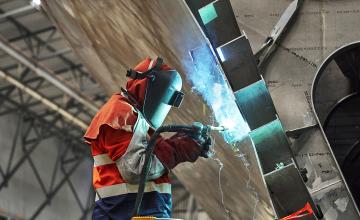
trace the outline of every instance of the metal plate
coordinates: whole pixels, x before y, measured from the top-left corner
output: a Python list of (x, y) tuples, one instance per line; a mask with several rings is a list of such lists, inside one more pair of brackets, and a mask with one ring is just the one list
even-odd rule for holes
[(241, 32), (239, 28), (233, 11), (229, 0), (218, 0), (201, 8), (198, 10), (202, 23), (205, 27), (205, 31), (210, 41), (214, 48), (216, 48), (240, 36), (241, 36)]
[(288, 142), (280, 121), (277, 119), (255, 130), (250, 133), (250, 137), (252, 140), (258, 155), (259, 161), (261, 165), (263, 173), (266, 174), (270, 172), (274, 171), (278, 163), (288, 164), (292, 162), (292, 154), (290, 150)]
[[(278, 217), (282, 218), (291, 214), (301, 209), (308, 203), (310, 204), (315, 213), (317, 209), (312, 200), (307, 190), (297, 169), (294, 164), (290, 164), (265, 176), (265, 180), (269, 189), (275, 209), (277, 213)], [(312, 219), (316, 220), (317, 218), (314, 216), (309, 216), (300, 219)], [(283, 205), (286, 204), (286, 206)]]
[(241, 111), (251, 130), (253, 130), (272, 121), (276, 119), (276, 111), (270, 95), (268, 90), (263, 80), (259, 80), (259, 81), (255, 83), (236, 92), (235, 91), (235, 95), (236, 101)]
[(245, 87), (260, 80), (261, 78), (259, 74), (254, 56), (248, 40), (246, 35), (239, 37), (232, 41), (216, 49), (218, 53), (225, 73), (233, 90), (236, 91)]
[(198, 10), (203, 7), (209, 4), (215, 0), (196, 0), (198, 1), (190, 0), (185, 0), (185, 2), (193, 15), (195, 18), (197, 22), (197, 23), (201, 28), (205, 34), (206, 35), (205, 31), (205, 27), (203, 23)]

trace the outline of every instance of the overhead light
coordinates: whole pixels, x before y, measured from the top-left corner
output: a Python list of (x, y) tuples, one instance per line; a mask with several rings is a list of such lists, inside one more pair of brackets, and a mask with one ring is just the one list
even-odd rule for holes
[(36, 8), (39, 9), (40, 9), (41, 5), (41, 0), (31, 0), (30, 5), (31, 5)]

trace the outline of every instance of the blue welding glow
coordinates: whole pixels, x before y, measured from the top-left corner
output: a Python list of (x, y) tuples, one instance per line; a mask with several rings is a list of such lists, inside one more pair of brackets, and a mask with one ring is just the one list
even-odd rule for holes
[(225, 58), (222, 51), (220, 47), (219, 46), (216, 50), (219, 57), (222, 62), (226, 61), (225, 60)]
[(213, 54), (207, 45), (204, 45), (191, 51), (193, 62), (191, 65), (186, 65), (188, 74), (187, 79), (189, 80), (193, 90), (202, 96), (205, 101), (212, 111), (215, 119), (219, 126), (223, 126), (228, 129), (221, 133), (224, 139), (228, 143), (233, 143), (241, 140), (248, 135), (250, 131), (249, 127), (240, 112), (235, 102), (235, 98), (232, 91), (227, 82), (223, 74), (215, 62)]

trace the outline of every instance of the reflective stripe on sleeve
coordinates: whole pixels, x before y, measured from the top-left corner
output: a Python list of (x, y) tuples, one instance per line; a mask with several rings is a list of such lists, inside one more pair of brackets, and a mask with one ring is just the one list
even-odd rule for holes
[(149, 64), (148, 69), (149, 71), (152, 67), (155, 60), (153, 58)]
[[(97, 194), (95, 200), (98, 200), (100, 196), (100, 198), (104, 198), (114, 196), (122, 195), (130, 193), (137, 193), (138, 191), (138, 185), (123, 183), (119, 184), (104, 187), (96, 189)], [(171, 184), (169, 183), (165, 183), (157, 184), (153, 182), (148, 182), (145, 187), (145, 193), (150, 192), (157, 192), (162, 193), (171, 194)]]
[(114, 164), (115, 162), (112, 160), (111, 159), (108, 155), (109, 154), (98, 154), (100, 155), (93, 156), (94, 162), (94, 167), (99, 166), (110, 164)]

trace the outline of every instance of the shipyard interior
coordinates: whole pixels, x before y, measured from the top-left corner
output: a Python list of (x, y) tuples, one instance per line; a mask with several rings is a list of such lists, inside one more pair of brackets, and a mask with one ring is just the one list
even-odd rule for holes
[(30, 0), (0, 0), (0, 220), (139, 220), (143, 219), (226, 220), (360, 220), (360, 2), (356, 0), (318, 1), (310, 0)]

